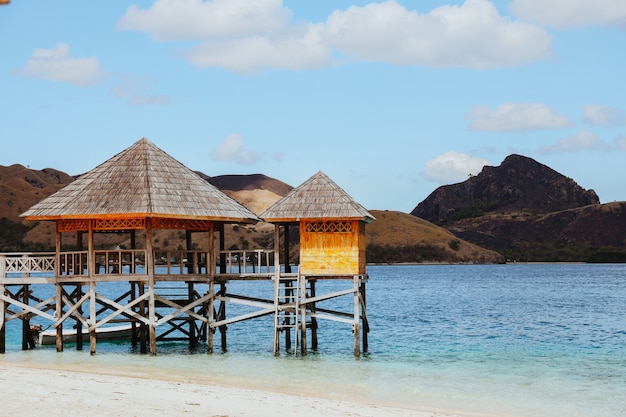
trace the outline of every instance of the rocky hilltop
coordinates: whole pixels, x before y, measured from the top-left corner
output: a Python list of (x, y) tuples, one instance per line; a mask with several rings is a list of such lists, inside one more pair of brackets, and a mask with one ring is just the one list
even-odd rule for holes
[(599, 198), (593, 190), (585, 190), (571, 179), (564, 176), (552, 169), (528, 157), (513, 154), (507, 157), (499, 167), (485, 166), (481, 173), (461, 183), (439, 187), (415, 208), (410, 214), (430, 221), (438, 225), (447, 225), (466, 218), (479, 217), (488, 213), (499, 212), (528, 213), (543, 214), (595, 204), (600, 204)]
[(410, 214), (442, 226), (461, 238), (486, 248), (498, 251), (510, 260), (533, 261), (626, 261), (626, 202), (601, 204), (594, 190), (585, 190), (571, 179), (532, 159), (518, 155), (510, 155), (497, 167), (487, 166), (477, 175), (461, 183), (440, 187), (419, 204)]

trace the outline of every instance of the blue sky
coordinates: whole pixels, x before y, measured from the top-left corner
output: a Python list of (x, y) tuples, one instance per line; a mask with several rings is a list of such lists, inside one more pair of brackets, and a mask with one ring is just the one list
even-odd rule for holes
[(296, 186), (321, 170), (367, 208), (410, 211), (440, 185), (463, 181), (486, 165), (498, 165), (511, 153), (526, 155), (597, 192), (602, 202), (626, 201), (626, 1), (607, 0), (450, 0), (392, 1), (266, 0), (40, 1), (14, 0), (0, 8), (0, 137), (2, 141), (0, 165), (22, 164), (33, 169), (54, 168), (75, 175), (89, 170), (144, 137), (192, 169), (212, 175), (261, 173)]

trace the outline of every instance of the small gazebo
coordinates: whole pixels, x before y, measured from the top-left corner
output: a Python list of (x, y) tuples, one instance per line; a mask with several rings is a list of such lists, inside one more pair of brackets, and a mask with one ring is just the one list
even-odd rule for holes
[[(372, 215), (326, 175), (320, 171), (301, 184), (260, 214), (264, 221), (275, 224), (276, 236), (280, 236), (279, 227), (284, 226), (285, 245), (284, 253), (288, 254), (288, 229), (290, 224), (299, 225), (299, 260), (297, 289), (301, 292), (299, 303), (299, 312), (296, 318), (300, 325), (302, 352), (306, 352), (306, 329), (311, 328), (313, 349), (317, 344), (317, 318), (323, 318), (352, 324), (355, 340), (355, 356), (360, 354), (359, 336), (362, 322), (363, 332), (363, 350), (367, 352), (367, 336), (368, 328), (365, 310), (366, 299), (365, 284), (368, 279), (366, 272), (366, 258), (365, 225), (376, 219)], [(349, 313), (327, 310), (318, 307), (317, 303), (344, 295), (354, 296), (353, 312)], [(316, 294), (316, 282), (330, 279), (340, 279), (351, 280), (353, 285), (348, 289), (323, 295)], [(275, 251), (280, 252), (276, 238)], [(283, 260), (287, 266), (289, 260)]]
[[(259, 220), (257, 216), (153, 144), (145, 137), (35, 205), (21, 215), (29, 221), (56, 221), (56, 266), (57, 302), (56, 309), (57, 349), (62, 350), (62, 324), (70, 316), (74, 315), (78, 326), (87, 326), (90, 335), (91, 351), (95, 353), (96, 329), (117, 316), (127, 316), (149, 328), (150, 353), (156, 353), (155, 327), (176, 316), (184, 313), (193, 314), (194, 308), (207, 302), (212, 294), (196, 299), (189, 298), (183, 306), (163, 298), (158, 299), (154, 289), (156, 280), (210, 283), (215, 273), (216, 259), (214, 232), (220, 232), (220, 242), (223, 242), (223, 225), (229, 223), (255, 223)], [(178, 229), (186, 232), (187, 250), (176, 257), (166, 252), (155, 255), (154, 229)], [(125, 306), (96, 293), (96, 283), (127, 280), (139, 286), (139, 296)], [(94, 235), (108, 232), (129, 233), (131, 238), (130, 248), (111, 250), (95, 247)], [(76, 233), (77, 251), (62, 252), (63, 235)], [(206, 232), (205, 250), (192, 250), (192, 232)], [(157, 318), (155, 311), (156, 302), (176, 308), (171, 317)], [(97, 319), (96, 303), (106, 304), (115, 311), (104, 319)], [(77, 285), (79, 292), (74, 298), (66, 294), (63, 286)], [(89, 300), (90, 311), (86, 318), (81, 315), (81, 305)], [(137, 248), (136, 232), (143, 233), (144, 248)], [(164, 271), (157, 275), (154, 267), (162, 261)], [(89, 292), (83, 296), (79, 289), (83, 285), (89, 285)], [(147, 312), (136, 313), (137, 309), (147, 303)], [(87, 236), (87, 251), (83, 250), (83, 235)], [(75, 300), (74, 305), (67, 305), (71, 299)]]

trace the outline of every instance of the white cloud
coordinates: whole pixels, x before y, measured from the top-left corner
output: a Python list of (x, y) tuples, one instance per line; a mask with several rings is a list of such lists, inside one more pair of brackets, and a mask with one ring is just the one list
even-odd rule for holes
[(427, 162), (425, 168), (424, 174), (427, 179), (436, 181), (442, 184), (464, 181), (471, 175), (477, 175), (485, 165), (490, 165), (489, 161), (453, 151), (449, 151)]
[(346, 58), (352, 61), (368, 61), (383, 62), (399, 65), (420, 65), (434, 67), (493, 68), (523, 65), (552, 57), (551, 45), (552, 39), (546, 30), (532, 23), (517, 22), (500, 14), (489, 0), (467, 0), (460, 6), (441, 6), (425, 14), (410, 10), (392, 0), (335, 11), (322, 23), (304, 22), (294, 25), (291, 21), (291, 11), (283, 6), (281, 0), (265, 0), (254, 2), (246, 0), (158, 0), (147, 10), (132, 5), (118, 22), (117, 28), (144, 31), (157, 40), (197, 40), (202, 43), (178, 53), (194, 65), (202, 67), (214, 66), (240, 72), (251, 72), (266, 68), (308, 69), (333, 64), (333, 59)]
[(256, 151), (248, 149), (245, 145), (241, 134), (230, 134), (211, 154), (211, 158), (215, 160), (224, 161), (232, 161), (244, 165), (252, 165), (258, 162), (262, 159), (262, 154)]
[(612, 149), (607, 143), (601, 140), (594, 134), (588, 131), (581, 131), (571, 136), (558, 140), (556, 143), (540, 148), (540, 152), (552, 154), (555, 153), (564, 153), (588, 150), (600, 150), (604, 151)]
[(83, 87), (88, 87), (103, 81), (106, 74), (100, 67), (99, 60), (95, 57), (81, 58), (72, 58), (70, 55), (70, 49), (68, 45), (64, 43), (58, 43), (54, 48), (48, 49), (36, 49), (28, 60), (23, 68), (18, 71), (18, 75), (68, 83)]
[(148, 77), (136, 77), (128, 75), (123, 75), (121, 79), (120, 83), (115, 86), (111, 89), (111, 93), (118, 98), (126, 99), (128, 104), (135, 106), (164, 105), (168, 105), (170, 101), (169, 97), (165, 95), (157, 95), (152, 93), (152, 86), (153, 80)]
[(233, 37), (259, 34), (281, 29), (287, 25), (291, 15), (290, 11), (282, 6), (282, 0), (213, 0), (209, 1), (193, 0), (157, 0), (149, 9), (141, 9), (136, 6), (130, 6), (117, 23), (117, 28), (124, 30), (135, 30), (148, 33), (153, 39), (161, 41), (190, 40)]
[(242, 73), (248, 73), (267, 68), (285, 68), (294, 70), (316, 68), (328, 64), (331, 58), (331, 51), (320, 42), (319, 31), (319, 26), (311, 25), (301, 27), (279, 37), (267, 36), (252, 36), (228, 40), (214, 40), (205, 42), (180, 53), (192, 64), (199, 67), (210, 67), (215, 66)]
[(535, 21), (541, 24), (560, 29), (582, 27), (593, 25), (617, 26), (626, 29), (626, 2), (621, 0), (513, 0), (509, 7), (515, 16), (521, 19)]
[(626, 125), (626, 112), (618, 108), (609, 106), (597, 105), (587, 105), (582, 107), (583, 121), (591, 125), (598, 126), (619, 126)]
[(330, 44), (342, 53), (359, 60), (388, 62), (403, 65), (423, 65), (437, 67), (488, 68), (521, 65), (551, 57), (551, 37), (545, 30), (533, 24), (516, 22), (500, 15), (494, 5), (486, 0), (467, 0), (460, 6), (441, 6), (424, 15), (390, 0), (382, 3), (371, 3), (363, 7), (351, 7), (344, 11), (334, 11), (326, 21), (326, 35)]
[(469, 120), (468, 129), (476, 131), (522, 131), (548, 129), (567, 127), (573, 124), (566, 116), (557, 114), (554, 110), (545, 104), (537, 103), (503, 103), (497, 107), (495, 111), (491, 111), (487, 106), (479, 105), (469, 110), (465, 117)]

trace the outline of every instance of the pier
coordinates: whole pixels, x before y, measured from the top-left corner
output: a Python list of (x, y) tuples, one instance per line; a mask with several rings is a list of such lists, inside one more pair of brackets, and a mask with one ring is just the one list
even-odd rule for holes
[[(368, 350), (364, 227), (374, 218), (323, 173), (318, 173), (258, 216), (224, 194), (144, 138), (29, 209), (22, 216), (31, 221), (54, 221), (56, 225), (56, 251), (46, 253), (3, 253), (0, 258), (0, 354), (6, 350), (5, 324), (12, 320), (22, 320), (22, 349), (36, 347), (30, 320), (35, 317), (56, 330), (56, 350), (64, 350), (64, 329), (76, 329), (76, 349), (83, 350), (83, 335), (88, 339), (90, 353), (96, 352), (99, 331), (113, 325), (125, 324), (131, 328), (131, 343), (145, 353), (156, 354), (159, 340), (187, 341), (192, 348), (206, 344), (207, 352), (212, 353), (218, 341), (222, 352), (227, 350), (227, 327), (236, 323), (266, 316), (273, 321), (274, 355), (280, 354), (282, 339), (285, 352), (305, 355), (309, 349), (317, 350), (319, 322), (328, 320), (344, 323), (354, 336), (354, 353), (357, 357)], [(274, 248), (248, 251), (226, 250), (224, 244), (225, 225), (255, 224), (259, 220), (274, 224)], [(186, 235), (186, 249), (159, 248), (154, 236), (156, 230), (175, 229)], [(267, 283), (267, 298), (240, 291), (236, 294), (228, 291), (231, 281)], [(299, 227), (299, 263), (293, 266), (290, 258), (289, 227)], [(106, 248), (106, 236), (111, 233), (128, 234), (129, 248)], [(324, 280), (335, 280), (343, 288), (320, 294), (317, 284)], [(324, 308), (324, 300), (343, 299), (346, 307), (340, 310)], [(245, 306), (245, 313), (230, 315), (231, 306)]]

